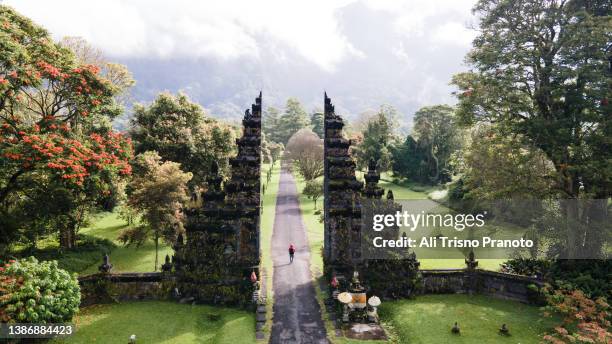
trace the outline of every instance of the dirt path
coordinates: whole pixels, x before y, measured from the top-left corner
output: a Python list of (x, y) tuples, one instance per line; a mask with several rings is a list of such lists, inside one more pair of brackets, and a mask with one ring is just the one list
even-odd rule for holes
[[(316, 299), (316, 294), (310, 272), (310, 255), (308, 242), (299, 207), (296, 184), (292, 175), (283, 167), (280, 178), (280, 182), (275, 213), (275, 218), (271, 248), (274, 267), (273, 283), (274, 297), (274, 313), (272, 331), (270, 340), (271, 344), (307, 343), (312, 344), (328, 343), (319, 305)], [(289, 263), (288, 247), (291, 242), (296, 246), (296, 253), (293, 263)]]

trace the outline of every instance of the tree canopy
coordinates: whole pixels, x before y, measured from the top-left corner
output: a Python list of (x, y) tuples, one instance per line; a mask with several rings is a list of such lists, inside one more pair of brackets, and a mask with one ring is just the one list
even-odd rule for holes
[[(14, 237), (20, 230), (27, 231), (32, 219), (39, 219), (38, 225), (59, 228), (62, 245), (68, 249), (74, 244), (76, 230), (82, 222), (87, 211), (101, 195), (110, 192), (113, 181), (131, 173), (129, 162), (132, 152), (130, 140), (110, 128), (110, 121), (122, 111), (114, 97), (119, 91), (108, 79), (100, 75), (98, 66), (80, 63), (71, 51), (55, 43), (45, 30), (6, 6), (0, 6), (0, 42), (3, 52), (0, 58), (0, 228), (8, 238)], [(39, 212), (33, 214), (32, 204), (40, 204), (41, 194), (63, 201), (52, 210), (48, 207), (39, 208)]]
[(290, 138), (301, 129), (310, 126), (310, 119), (298, 99), (294, 98), (289, 98), (286, 103), (285, 109), (283, 115), (278, 119), (276, 127), (273, 130), (277, 133), (273, 136), (276, 142), (282, 143), (286, 145)]
[(372, 159), (377, 162), (379, 171), (387, 171), (391, 166), (391, 157), (390, 146), (394, 143), (396, 126), (393, 125), (397, 116), (397, 111), (393, 107), (386, 105), (382, 105), (377, 114), (369, 118), (361, 134), (360, 144), (356, 145), (353, 151), (355, 155), (358, 167), (365, 170)]
[(467, 59), (474, 71), (456, 75), (452, 81), (460, 90), (457, 95), (459, 100), (458, 115), (462, 123), (491, 122), (519, 134), (522, 138), (542, 151), (553, 164), (557, 177), (557, 190), (564, 197), (577, 198), (582, 183), (584, 191), (598, 198), (611, 196), (612, 177), (610, 140), (612, 129), (609, 100), (612, 90), (610, 55), (612, 43), (612, 18), (609, 14), (609, 4), (605, 1), (531, 1), (527, 2), (482, 0), (475, 6), (475, 11), (481, 18), (479, 34)]
[(228, 158), (234, 153), (235, 145), (235, 137), (232, 128), (214, 119), (206, 117), (202, 108), (197, 104), (190, 101), (186, 95), (182, 94), (174, 95), (162, 92), (149, 106), (135, 105), (130, 133), (134, 141), (135, 153), (142, 153), (148, 151), (156, 151), (164, 161), (179, 162), (184, 170), (193, 174), (193, 178), (190, 183), (191, 187), (201, 185), (206, 181), (209, 169), (205, 166), (212, 166), (212, 162), (217, 162), (220, 167), (220, 172), (228, 173)]
[(323, 140), (318, 137), (312, 130), (305, 128), (295, 133), (289, 140), (286, 149), (286, 156), (293, 161), (299, 172), (304, 178), (307, 181), (313, 180), (323, 175), (323, 168), (324, 164), (323, 157)]

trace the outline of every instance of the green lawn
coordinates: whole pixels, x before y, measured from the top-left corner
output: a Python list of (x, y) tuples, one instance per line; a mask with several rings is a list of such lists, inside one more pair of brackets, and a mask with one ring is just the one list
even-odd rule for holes
[[(395, 198), (400, 202), (406, 200), (430, 200), (434, 208), (426, 211), (436, 213), (443, 213), (452, 212), (449, 208), (432, 200), (440, 198), (447, 191), (435, 186), (411, 185), (407, 183), (397, 184), (393, 183), (393, 176), (389, 173), (382, 173), (379, 186), (386, 190), (392, 190)], [(508, 223), (489, 222), (482, 228), (472, 232), (472, 234), (468, 230), (449, 233), (435, 233), (429, 228), (427, 232), (422, 230), (409, 236), (417, 240), (421, 237), (442, 234), (451, 237), (455, 236), (459, 239), (466, 239), (471, 235), (475, 237), (481, 237), (487, 235), (499, 239), (517, 239), (523, 236), (525, 229)], [(415, 249), (422, 269), (442, 269), (465, 268), (464, 258), (467, 250), (451, 250), (444, 248)], [(475, 248), (476, 257), (479, 262), (479, 268), (489, 270), (498, 271), (502, 263), (508, 260), (503, 256), (509, 256), (512, 252), (506, 249), (496, 248)], [(363, 172), (357, 170), (356, 175), (359, 180), (363, 180)], [(413, 206), (426, 206), (420, 203)]]
[(92, 306), (81, 309), (80, 314), (75, 318), (76, 330), (74, 335), (66, 339), (53, 341), (56, 343), (127, 343), (130, 336), (135, 333), (138, 343), (175, 343), (179, 344), (200, 343), (228, 343), (232, 344), (255, 343), (254, 318), (253, 312), (200, 305), (188, 305), (169, 302), (147, 301)]
[[(69, 271), (84, 274), (96, 273), (105, 253), (109, 253), (111, 264), (113, 264), (113, 272), (149, 272), (154, 271), (155, 253), (154, 241), (149, 240), (139, 247), (125, 247), (116, 239), (121, 231), (127, 226), (125, 222), (119, 218), (117, 213), (104, 212), (91, 217), (89, 226), (80, 230), (76, 249), (63, 252), (60, 251), (57, 236), (50, 236), (39, 241), (35, 250), (16, 249), (16, 256), (25, 256), (34, 255), (40, 260), (57, 260), (60, 267)], [(159, 256), (159, 265), (163, 264), (166, 253), (172, 255), (173, 251), (168, 245), (160, 243)]]
[[(406, 300), (387, 302), (383, 302), (379, 313), (383, 319), (391, 324), (399, 338), (399, 343), (422, 344), (463, 343), (479, 343), (488, 344), (503, 343), (524, 344), (540, 342), (543, 334), (552, 328), (556, 324), (556, 319), (546, 318), (542, 316), (539, 308), (512, 301), (495, 299), (478, 295), (473, 296), (463, 295), (427, 295), (418, 297), (414, 300)], [(510, 330), (510, 336), (499, 335), (498, 330), (504, 322)], [(458, 322), (461, 332), (460, 336), (450, 332), (454, 322)]]
[[(272, 168), (272, 176), (269, 183), (266, 182), (267, 178), (266, 173), (271, 168), (271, 164), (262, 164), (261, 171), (262, 185), (266, 185), (266, 192), (262, 196), (263, 207), (261, 216), (260, 231), (261, 265), (266, 271), (266, 281), (265, 279), (267, 298), (267, 314), (268, 320), (267, 325), (271, 324), (271, 318), (273, 314), (273, 291), (272, 287), (273, 279), (273, 263), (271, 255), (271, 245), (272, 239), (276, 205), (280, 174), (280, 160)], [(265, 332), (269, 333), (269, 328), (267, 327)]]
[[(126, 226), (126, 222), (119, 218), (117, 213), (101, 213), (92, 221), (92, 225), (82, 230), (81, 233), (112, 241), (118, 246), (110, 252), (110, 260), (113, 265), (113, 272), (149, 272), (154, 271), (155, 255), (155, 246), (153, 240), (147, 240), (142, 246), (138, 247), (132, 246), (126, 247), (116, 240), (119, 234)], [(160, 241), (159, 258), (159, 265), (163, 264), (164, 259), (166, 254), (173, 255), (173, 249)], [(98, 271), (97, 267), (101, 262), (101, 256), (99, 261), (79, 273), (84, 274), (94, 273)]]

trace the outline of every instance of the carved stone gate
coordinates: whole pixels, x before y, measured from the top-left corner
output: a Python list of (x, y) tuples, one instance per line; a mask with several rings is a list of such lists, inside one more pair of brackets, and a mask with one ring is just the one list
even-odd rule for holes
[[(180, 293), (203, 302), (243, 304), (250, 302), (253, 287), (250, 277), (253, 272), (259, 277), (260, 249), (260, 191), (262, 99), (261, 92), (250, 109), (245, 112), (242, 137), (237, 139), (238, 155), (230, 160), (231, 176), (224, 186), (216, 164), (212, 166), (206, 189), (201, 195), (203, 206), (187, 210), (186, 237), (180, 236), (175, 246), (174, 266)], [(325, 93), (324, 100), (324, 252), (325, 272), (328, 276), (335, 275), (339, 277), (349, 274), (356, 269), (363, 273), (363, 278), (380, 295), (398, 296), (410, 292), (413, 288), (418, 268), (416, 258), (397, 260), (371, 260), (364, 257), (361, 248), (361, 211), (363, 203), (380, 199), (385, 192), (377, 184), (380, 178), (376, 168), (376, 162), (372, 162), (365, 176), (366, 186), (355, 177), (356, 165), (350, 154), (351, 141), (343, 137), (344, 124), (341, 117), (335, 114), (334, 106)], [(397, 208), (390, 193), (386, 204), (393, 209)]]
[(250, 110), (246, 110), (242, 123), (243, 129), (242, 137), (236, 140), (238, 153), (235, 158), (230, 159), (231, 177), (223, 186), (217, 163), (212, 165), (206, 189), (201, 196), (203, 206), (186, 211), (186, 238), (180, 236), (175, 247), (174, 265), (178, 284), (181, 293), (203, 302), (242, 304), (250, 302), (253, 287), (250, 277), (253, 272), (258, 276), (260, 236), (260, 180), (261, 158), (261, 122), (262, 96), (260, 92)]

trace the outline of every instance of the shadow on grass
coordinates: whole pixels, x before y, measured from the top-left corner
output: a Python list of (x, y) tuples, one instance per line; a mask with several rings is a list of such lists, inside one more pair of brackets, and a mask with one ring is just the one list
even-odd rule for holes
[(109, 240), (86, 234), (77, 234), (77, 244), (76, 248), (69, 250), (62, 250), (55, 246), (49, 246), (42, 248), (28, 248), (13, 254), (18, 258), (34, 256), (39, 260), (57, 260), (59, 267), (70, 272), (80, 273), (98, 262), (101, 264), (104, 254), (109, 253), (118, 246)]

